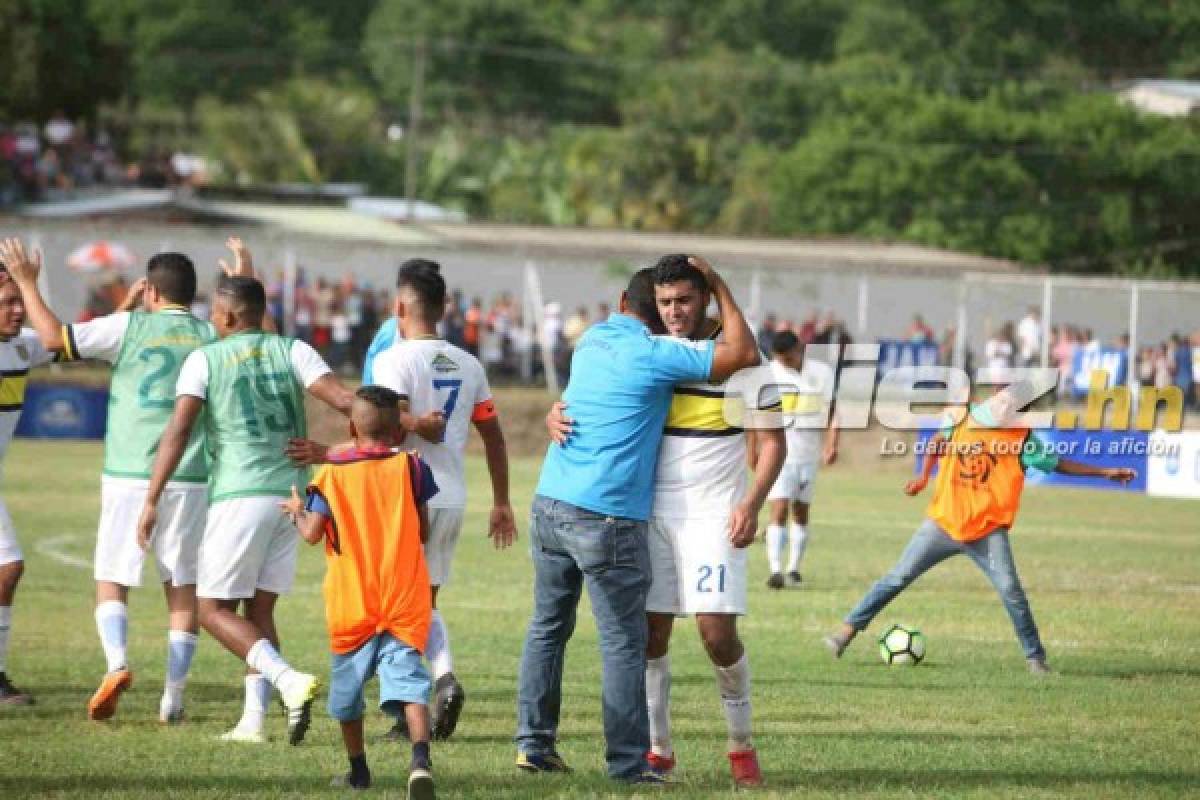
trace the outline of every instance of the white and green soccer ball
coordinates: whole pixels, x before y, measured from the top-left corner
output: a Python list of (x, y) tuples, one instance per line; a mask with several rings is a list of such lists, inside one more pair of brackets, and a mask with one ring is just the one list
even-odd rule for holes
[(915, 627), (899, 624), (894, 624), (885, 631), (879, 640), (879, 650), (882, 660), (888, 665), (916, 665), (922, 661), (926, 653), (926, 640), (924, 635)]

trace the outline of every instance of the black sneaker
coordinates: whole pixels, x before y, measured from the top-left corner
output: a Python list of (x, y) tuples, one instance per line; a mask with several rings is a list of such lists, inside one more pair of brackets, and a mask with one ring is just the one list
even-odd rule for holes
[(541, 754), (529, 754), (518, 752), (516, 759), (516, 766), (523, 771), (531, 773), (571, 773), (571, 769), (557, 753)]
[(415, 768), (410, 773), (407, 786), (407, 800), (435, 800), (435, 793), (433, 777), (429, 770), (420, 768)]
[(465, 699), (465, 692), (453, 673), (447, 673), (438, 679), (435, 685), (435, 695), (431, 710), (432, 720), (432, 739), (439, 741), (448, 739), (455, 732)]
[(802, 582), (802, 575), (797, 571), (791, 571), (787, 573), (787, 580), (790, 585), (800, 585)]
[(20, 690), (9, 681), (6, 673), (0, 672), (0, 706), (28, 706), (34, 704), (34, 699), (30, 694)]
[(766, 582), (767, 588), (778, 590), (783, 589), (785, 584), (783, 575), (779, 573), (772, 573)]

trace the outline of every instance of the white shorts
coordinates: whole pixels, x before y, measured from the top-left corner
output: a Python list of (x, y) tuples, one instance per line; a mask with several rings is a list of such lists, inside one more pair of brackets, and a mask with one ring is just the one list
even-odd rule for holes
[(430, 528), (428, 539), (424, 546), (424, 552), (431, 585), (437, 587), (447, 585), (450, 576), (451, 564), (463, 523), (464, 510), (460, 508), (427, 508)]
[(817, 464), (809, 462), (785, 462), (776, 481), (768, 495), (768, 500), (777, 500), (781, 499), (808, 504), (812, 502), (817, 472)]
[(229, 600), (252, 598), (258, 590), (284, 595), (291, 589), (295, 575), (299, 534), (291, 519), (278, 507), (283, 498), (263, 496), (232, 498), (209, 506), (206, 526), (200, 546), (197, 591), (197, 597)]
[(702, 613), (744, 615), (747, 608), (747, 579), (746, 550), (735, 548), (729, 540), (729, 515), (714, 515), (701, 518), (653, 517), (648, 526), (648, 546), (651, 564), (652, 580), (647, 599), (647, 611), (680, 615)]
[[(96, 581), (106, 581), (129, 587), (140, 587), (145, 555), (137, 540), (137, 525), (143, 508), (147, 490), (146, 482), (125, 480), (105, 476), (102, 480), (101, 512), (94, 558), (94, 576)], [(198, 553), (207, 513), (207, 490), (205, 485), (170, 484), (162, 493), (158, 510), (158, 519), (152, 540), (152, 549), (160, 580), (177, 587), (196, 584)]]
[(0, 566), (23, 561), (23, 555), (18, 541), (16, 537), (16, 531), (4, 502), (0, 498)]

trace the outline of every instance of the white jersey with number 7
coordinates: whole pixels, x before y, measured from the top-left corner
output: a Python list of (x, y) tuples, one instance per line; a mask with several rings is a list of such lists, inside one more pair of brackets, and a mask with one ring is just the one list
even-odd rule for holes
[(432, 469), (439, 491), (428, 503), (431, 508), (464, 508), (466, 503), (466, 490), (464, 474), (464, 453), (472, 423), (489, 419), (497, 415), (484, 368), (476, 358), (464, 350), (442, 339), (426, 338), (399, 341), (379, 355), (374, 365), (373, 378), (376, 384), (389, 388), (409, 398), (411, 414), (422, 416), (434, 411), (442, 411), (447, 419), (442, 443), (433, 444), (414, 434), (409, 434), (404, 443), (406, 449), (415, 449)]

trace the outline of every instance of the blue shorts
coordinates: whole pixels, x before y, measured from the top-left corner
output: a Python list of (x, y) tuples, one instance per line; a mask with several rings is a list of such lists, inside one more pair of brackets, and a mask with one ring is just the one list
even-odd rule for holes
[(420, 652), (386, 632), (378, 634), (354, 651), (346, 654), (333, 654), (328, 709), (330, 715), (343, 723), (362, 719), (365, 711), (364, 689), (367, 682), (377, 673), (380, 685), (380, 709), (396, 718), (403, 713), (403, 706), (410, 703), (426, 704), (431, 690), (431, 680)]

